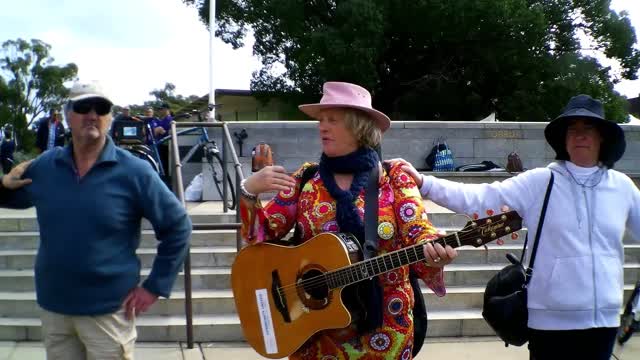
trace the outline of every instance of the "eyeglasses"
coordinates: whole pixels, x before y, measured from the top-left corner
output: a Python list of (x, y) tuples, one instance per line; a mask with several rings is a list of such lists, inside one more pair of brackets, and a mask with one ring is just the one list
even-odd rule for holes
[(90, 98), (76, 101), (72, 103), (72, 110), (79, 114), (88, 114), (93, 108), (98, 116), (102, 116), (107, 115), (111, 110), (111, 103), (105, 99), (97, 98)]

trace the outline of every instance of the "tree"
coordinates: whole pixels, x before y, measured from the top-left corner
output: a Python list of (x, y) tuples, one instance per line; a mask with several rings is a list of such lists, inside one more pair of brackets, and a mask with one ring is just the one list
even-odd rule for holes
[(200, 99), (200, 97), (196, 95), (191, 95), (187, 97), (179, 94), (175, 95), (175, 85), (171, 83), (166, 82), (163, 89), (154, 89), (148, 94), (154, 96), (154, 100), (145, 102), (145, 106), (156, 106), (163, 102), (169, 104), (171, 108), (175, 113), (188, 112), (192, 111), (192, 104)]
[[(413, 119), (469, 120), (481, 118), (493, 110), (501, 120), (545, 121), (558, 114), (570, 95), (595, 88), (616, 107), (616, 121), (625, 110), (617, 107), (622, 98), (613, 91), (613, 84), (621, 78), (635, 79), (640, 67), (640, 52), (633, 47), (636, 39), (627, 14), (610, 11), (610, 0), (367, 0), (217, 0), (216, 35), (236, 48), (243, 46), (244, 38), (251, 29), (255, 36), (254, 54), (260, 57), (263, 67), (253, 75), (251, 90), (283, 96), (295, 102), (317, 101), (323, 81), (332, 80), (352, 81), (372, 90), (375, 106), (396, 118)], [(623, 68), (619, 77), (614, 77), (611, 70), (580, 54), (582, 32), (591, 39), (591, 47), (618, 61)], [(182, 0), (198, 9), (201, 20), (208, 25), (208, 0)], [(284, 65), (284, 75), (276, 72), (279, 65)], [(582, 71), (596, 71), (593, 76)]]
[(29, 119), (25, 124), (16, 123), (16, 128), (27, 128), (39, 116), (45, 113), (51, 108), (60, 108), (69, 91), (64, 85), (65, 82), (75, 79), (77, 74), (77, 66), (72, 63), (64, 65), (53, 65), (54, 60), (49, 53), (51, 46), (37, 39), (33, 39), (29, 42), (22, 39), (6, 41), (2, 44), (0, 62), (1, 76), (6, 79), (6, 84), (13, 93), (10, 101), (3, 103), (9, 107), (15, 119)]
[(165, 102), (170, 100), (171, 99), (175, 98), (174, 92), (175, 88), (175, 85), (171, 83), (165, 83), (165, 85), (163, 89), (155, 89), (148, 93), (151, 95), (159, 102)]
[[(204, 106), (200, 104), (202, 97), (195, 95), (184, 96), (180, 94), (175, 95), (175, 85), (167, 81), (162, 89), (154, 89), (148, 93), (153, 96), (153, 100), (148, 100), (141, 104), (133, 104), (129, 105), (130, 113), (134, 115), (141, 115), (148, 107), (155, 108), (164, 103), (170, 104), (171, 109), (175, 114), (188, 113), (195, 109), (206, 109), (207, 100), (205, 100)], [(118, 105), (114, 105), (113, 112), (117, 114), (122, 111), (122, 107)]]

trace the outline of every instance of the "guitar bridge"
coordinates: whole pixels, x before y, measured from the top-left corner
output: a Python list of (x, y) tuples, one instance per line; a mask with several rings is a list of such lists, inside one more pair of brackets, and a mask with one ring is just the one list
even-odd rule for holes
[(281, 290), (281, 286), (279, 275), (276, 269), (272, 273), (272, 286), (271, 290), (275, 305), (278, 311), (282, 315), (283, 319), (286, 323), (290, 323), (291, 321), (289, 314), (288, 308), (285, 295), (284, 290)]

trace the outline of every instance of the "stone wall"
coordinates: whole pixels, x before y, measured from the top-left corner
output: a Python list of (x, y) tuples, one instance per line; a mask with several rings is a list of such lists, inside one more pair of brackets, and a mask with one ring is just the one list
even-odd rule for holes
[[(383, 142), (383, 158), (403, 157), (419, 169), (425, 167), (424, 160), (437, 138), (444, 136), (454, 155), (456, 166), (489, 160), (505, 167), (508, 154), (513, 151), (518, 153), (526, 169), (547, 165), (556, 155), (544, 139), (544, 128), (547, 123), (509, 123), (505, 122), (491, 123), (467, 122), (413, 122), (394, 121), (391, 127), (385, 134)], [(320, 144), (316, 122), (309, 121), (281, 122), (236, 122), (228, 123), (231, 134), (245, 128), (249, 136), (243, 146), (243, 156), (240, 158), (245, 176), (250, 175), (251, 150), (254, 145), (263, 141), (269, 144), (273, 149), (276, 162), (290, 171), (295, 171), (304, 161), (317, 161), (320, 154)], [(616, 165), (616, 169), (634, 175), (640, 172), (640, 126), (622, 125), (626, 135), (627, 147), (625, 155)], [(197, 171), (197, 164), (191, 164), (185, 167), (185, 186)], [(210, 129), (210, 135), (220, 143), (220, 129)], [(196, 140), (181, 137), (181, 147)], [(239, 155), (239, 148), (234, 138), (234, 147)], [(212, 195), (205, 193), (205, 199), (213, 199)]]

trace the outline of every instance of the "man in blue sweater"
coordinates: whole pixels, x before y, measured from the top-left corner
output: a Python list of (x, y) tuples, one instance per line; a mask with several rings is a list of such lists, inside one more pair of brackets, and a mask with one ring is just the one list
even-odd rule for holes
[[(149, 308), (159, 296), (168, 297), (187, 252), (192, 225), (186, 211), (147, 163), (116, 147), (107, 133), (112, 119), (110, 114), (112, 103), (95, 83), (84, 84), (76, 83), (71, 90), (71, 97), (65, 109), (73, 140), (68, 146), (47, 151), (34, 160), (17, 166), (1, 179), (0, 205), (15, 208), (36, 207), (41, 237), (35, 267), (37, 301), (42, 310), (43, 337), (48, 360), (103, 359), (132, 359), (136, 336), (135, 316)], [(140, 263), (135, 253), (139, 244), (142, 217), (148, 219), (153, 226), (159, 243), (150, 276), (140, 285)]]

